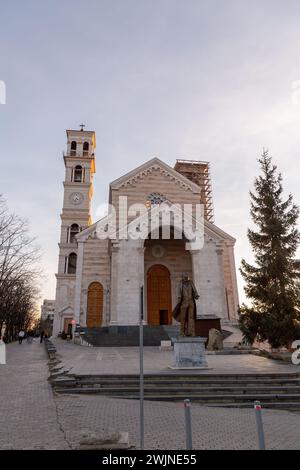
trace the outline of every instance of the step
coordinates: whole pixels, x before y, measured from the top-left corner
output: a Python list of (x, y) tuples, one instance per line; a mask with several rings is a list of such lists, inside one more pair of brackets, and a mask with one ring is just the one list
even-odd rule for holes
[[(293, 372), (289, 373), (248, 374), (211, 374), (203, 373), (191, 374), (190, 372), (184, 373), (176, 371), (171, 371), (168, 373), (160, 373), (154, 374), (144, 373), (144, 380), (152, 379), (157, 380), (167, 379), (168, 380), (187, 380), (185, 379), (194, 380), (236, 380), (249, 379), (254, 380), (277, 379), (283, 380), (284, 379), (296, 379), (300, 380), (300, 373)], [(139, 380), (139, 374), (126, 374), (122, 375), (108, 374), (69, 374), (69, 377), (73, 377), (77, 379), (83, 379), (90, 378), (103, 380), (104, 379), (110, 380), (114, 379), (125, 380), (129, 379), (130, 380), (134, 379)]]
[[(225, 393), (229, 391), (235, 391), (240, 390), (244, 393), (254, 390), (259, 390), (276, 391), (281, 392), (290, 390), (292, 393), (296, 393), (300, 388), (298, 380), (296, 383), (281, 384), (267, 383), (230, 383), (210, 383), (206, 384), (200, 383), (172, 383), (164, 382), (159, 384), (146, 382), (144, 383), (145, 389), (150, 389), (156, 392), (167, 391), (174, 393), (181, 390), (193, 390), (206, 391), (210, 393), (217, 390)], [(61, 388), (71, 388), (76, 387), (80, 390), (84, 390), (86, 388), (100, 388), (104, 390), (114, 389), (119, 390), (139, 390), (139, 382), (115, 382), (111, 381), (95, 382), (86, 381), (82, 382), (78, 382), (75, 380), (64, 380), (64, 376), (53, 379), (51, 382), (53, 387), (57, 390)]]
[[(291, 395), (295, 396), (300, 395), (300, 388), (298, 387), (294, 389), (288, 388), (283, 389), (274, 387), (268, 388), (263, 387), (257, 388), (211, 388), (187, 388), (170, 390), (170, 388), (164, 388), (156, 389), (152, 387), (144, 387), (144, 394), (153, 394), (161, 396), (176, 396), (184, 394), (195, 394), (203, 396), (209, 395), (220, 396), (236, 395), (245, 396), (257, 394), (272, 395)], [(122, 395), (139, 394), (139, 387), (75, 387), (77, 386), (65, 388), (55, 387), (56, 392), (64, 391), (61, 393), (66, 393), (66, 390), (78, 390), (78, 393), (97, 393), (105, 394), (109, 396), (114, 395)]]
[[(208, 384), (194, 382), (178, 384), (177, 382), (165, 382), (153, 383), (145, 382), (144, 385), (147, 389), (150, 387), (155, 390), (173, 390), (186, 389), (188, 388), (193, 389), (197, 388), (202, 390), (205, 389), (209, 390), (218, 389), (226, 390), (229, 389), (266, 389), (289, 390), (287, 389), (295, 390), (300, 389), (300, 384), (298, 381), (294, 383), (285, 384), (267, 383), (263, 382), (257, 383), (230, 383), (226, 382), (214, 383), (206, 383)], [(113, 387), (122, 389), (127, 388), (139, 388), (139, 382), (121, 382), (105, 381), (101, 382), (83, 381), (66, 380), (58, 378), (52, 381), (52, 386), (58, 387), (77, 386), (78, 388), (91, 387), (111, 388)]]
[[(229, 395), (212, 394), (206, 395), (201, 393), (180, 391), (176, 395), (165, 394), (167, 395), (148, 393), (146, 389), (144, 392), (144, 398), (148, 400), (159, 401), (182, 401), (187, 398), (197, 402), (205, 403), (214, 402), (254, 402), (256, 399), (262, 402), (271, 401), (285, 401), (300, 402), (300, 394), (276, 394), (272, 393), (266, 394), (267, 393), (239, 394), (227, 394)], [(98, 388), (87, 388), (83, 389), (73, 388), (68, 388), (66, 389), (61, 389), (57, 392), (61, 394), (91, 394), (107, 396), (112, 398), (133, 399), (139, 399), (139, 392), (128, 392), (124, 395), (119, 393), (106, 393), (109, 391)]]
[[(296, 396), (292, 395), (293, 396), (282, 395), (284, 396), (276, 395), (257, 395), (249, 396), (245, 397), (244, 395), (231, 395), (227, 397), (213, 396), (208, 396), (188, 395), (184, 394), (182, 395), (177, 395), (176, 397), (170, 396), (166, 396), (146, 395), (144, 400), (154, 401), (158, 401), (179, 402), (189, 399), (194, 402), (203, 404), (216, 403), (231, 403), (229, 402), (243, 403), (247, 402), (253, 405), (256, 400), (261, 401), (264, 405), (268, 402), (272, 402), (283, 403), (287, 401), (290, 402), (295, 403), (300, 405), (300, 395)], [(110, 398), (127, 399), (131, 399), (138, 400), (140, 395), (131, 395), (123, 396), (115, 395)]]
[[(270, 409), (287, 410), (293, 412), (300, 412), (300, 403), (294, 402), (280, 402), (276, 401), (278, 402), (270, 402), (262, 403), (262, 409)], [(206, 407), (213, 408), (236, 408), (249, 409), (254, 407), (254, 404), (249, 402), (245, 402), (247, 403), (215, 403), (205, 404)]]

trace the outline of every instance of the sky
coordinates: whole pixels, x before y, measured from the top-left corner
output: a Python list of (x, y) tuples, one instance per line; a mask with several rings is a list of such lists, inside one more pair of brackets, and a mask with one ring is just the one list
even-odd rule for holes
[[(57, 269), (64, 172), (62, 153), (66, 148), (66, 129), (79, 129), (79, 124), (85, 123), (87, 130), (95, 130), (97, 142), (96, 155), (97, 172), (94, 178), (93, 221), (96, 221), (107, 198), (109, 182), (155, 156), (173, 166), (177, 158), (210, 161), (216, 224), (236, 238), (236, 262), (238, 270), (242, 256), (251, 262), (252, 257), (246, 233), (251, 223), (249, 215), (249, 192), (259, 171), (258, 159), (264, 148), (268, 149), (283, 176), (285, 194), (292, 193), (296, 203), (300, 204), (299, 164), (300, 137), (300, 0), (56, 0), (0, 0), (0, 82), (6, 86), (6, 104), (0, 104), (0, 192), (5, 196), (10, 210), (29, 220), (31, 233), (41, 247), (45, 280), (42, 290), (42, 298), (55, 298), (55, 273)], [(240, 299), (244, 300), (242, 279), (238, 272)]]

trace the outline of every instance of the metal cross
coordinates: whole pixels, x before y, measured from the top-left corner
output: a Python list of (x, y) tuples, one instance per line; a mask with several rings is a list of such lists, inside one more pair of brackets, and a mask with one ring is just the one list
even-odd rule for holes
[(82, 124), (78, 126), (81, 127), (81, 131), (83, 131), (83, 129), (85, 126), (86, 125)]

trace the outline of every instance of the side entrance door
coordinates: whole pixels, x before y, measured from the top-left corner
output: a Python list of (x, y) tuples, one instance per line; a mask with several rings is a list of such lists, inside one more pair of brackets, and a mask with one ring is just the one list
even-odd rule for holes
[(170, 272), (164, 265), (154, 265), (148, 270), (147, 277), (147, 316), (149, 325), (168, 325), (172, 323), (172, 313), (171, 290)]

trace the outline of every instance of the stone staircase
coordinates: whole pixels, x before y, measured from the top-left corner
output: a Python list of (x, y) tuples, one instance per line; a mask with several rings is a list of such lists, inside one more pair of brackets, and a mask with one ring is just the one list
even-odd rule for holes
[[(91, 328), (80, 328), (80, 336), (85, 342), (93, 346), (113, 347), (132, 346), (139, 346), (139, 326), (109, 326), (111, 327)], [(143, 336), (144, 346), (160, 346), (161, 341), (169, 340), (172, 338), (179, 336), (179, 326), (175, 325), (171, 325), (167, 326), (163, 325), (159, 326), (153, 326), (145, 325), (143, 328)]]
[[(177, 373), (163, 373), (158, 375), (150, 374), (144, 374), (144, 394), (146, 400), (169, 401), (182, 401), (188, 397), (193, 402), (211, 406), (234, 407), (252, 407), (255, 400), (260, 400), (264, 408), (274, 408), (300, 410), (300, 373), (238, 374), (205, 374)], [(86, 394), (101, 395), (114, 398), (133, 399), (139, 399), (139, 375), (124, 375), (120, 376), (108, 375), (97, 376), (81, 375), (67, 375), (50, 379), (56, 393), (63, 394)]]

